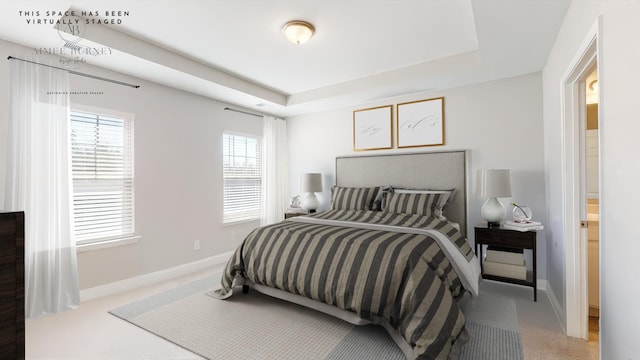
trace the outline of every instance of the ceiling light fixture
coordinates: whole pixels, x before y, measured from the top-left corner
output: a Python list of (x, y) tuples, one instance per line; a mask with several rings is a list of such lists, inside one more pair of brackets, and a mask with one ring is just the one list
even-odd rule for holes
[(304, 43), (312, 37), (315, 31), (315, 29), (313, 25), (307, 22), (298, 20), (293, 20), (295, 21), (290, 21), (283, 26), (282, 31), (286, 38), (293, 43), (297, 45)]

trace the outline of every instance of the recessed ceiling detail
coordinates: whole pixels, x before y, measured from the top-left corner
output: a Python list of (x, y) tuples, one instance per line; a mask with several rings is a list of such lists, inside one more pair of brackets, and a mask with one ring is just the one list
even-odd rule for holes
[[(109, 7), (128, 15), (120, 17), (121, 23), (85, 26), (82, 45), (109, 50), (109, 54), (87, 57), (78, 66), (94, 65), (248, 108), (257, 108), (256, 104), (268, 104), (272, 115), (288, 116), (384, 99), (388, 94), (406, 94), (433, 89), (440, 89), (532, 73), (542, 69), (569, 5), (569, 0), (541, 1), (511, 1), (477, 0), (391, 2), (336, 2), (272, 0), (253, 2), (226, 0), (199, 2), (165, 1), (162, 6), (150, 9), (147, 2), (112, 0)], [(0, 10), (5, 15), (0, 23), (0, 39), (24, 45), (28, 49), (53, 48), (61, 47), (58, 31), (51, 26), (29, 24), (18, 12), (25, 10), (20, 2), (0, 2)], [(294, 46), (283, 40), (282, 26), (293, 18), (306, 19), (323, 27), (303, 46)], [(66, 11), (69, 0), (30, 1), (29, 19), (43, 17), (47, 10)], [(78, 11), (90, 11), (104, 7), (102, 0), (79, 0)], [(243, 24), (242, 31), (232, 31), (238, 24)]]

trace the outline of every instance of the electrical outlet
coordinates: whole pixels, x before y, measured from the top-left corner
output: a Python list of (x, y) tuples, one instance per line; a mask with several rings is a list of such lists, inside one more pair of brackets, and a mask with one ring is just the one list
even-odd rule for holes
[(194, 241), (194, 250), (200, 250), (200, 242), (201, 241), (198, 240)]

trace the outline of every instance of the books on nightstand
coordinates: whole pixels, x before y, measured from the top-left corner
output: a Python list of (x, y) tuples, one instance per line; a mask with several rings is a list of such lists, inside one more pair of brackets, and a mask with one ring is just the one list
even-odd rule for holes
[(483, 264), (485, 274), (511, 278), (513, 279), (526, 280), (526, 263), (523, 251), (522, 249), (518, 249), (504, 248), (492, 246), (488, 246), (484, 263)]
[(485, 261), (488, 261), (513, 265), (524, 266), (525, 262), (524, 254), (522, 249), (516, 249), (499, 247), (491, 245), (487, 247)]
[(535, 231), (544, 229), (543, 225), (539, 222), (535, 221), (519, 222), (508, 220), (501, 225), (505, 229), (514, 230), (523, 232), (528, 231)]
[(288, 207), (285, 212), (285, 213), (290, 214), (307, 214), (310, 212), (300, 207)]

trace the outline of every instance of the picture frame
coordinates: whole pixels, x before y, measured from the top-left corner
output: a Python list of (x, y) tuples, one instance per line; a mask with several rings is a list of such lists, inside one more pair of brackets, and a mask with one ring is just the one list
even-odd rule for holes
[(353, 112), (353, 147), (354, 151), (380, 150), (393, 148), (393, 136), (392, 132), (393, 122), (393, 105), (386, 105), (377, 107), (355, 110)]
[(396, 104), (396, 120), (397, 148), (406, 148), (445, 145), (444, 130), (444, 97), (433, 98)]

